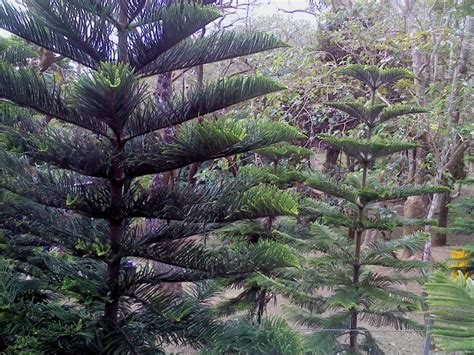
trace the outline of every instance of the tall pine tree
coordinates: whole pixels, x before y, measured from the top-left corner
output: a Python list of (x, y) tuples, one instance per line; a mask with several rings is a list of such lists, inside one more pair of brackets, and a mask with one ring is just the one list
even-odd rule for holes
[[(263, 77), (234, 77), (205, 84), (174, 96), (165, 102), (156, 102), (145, 79), (151, 76), (284, 46), (282, 42), (266, 34), (211, 33), (203, 37), (192, 36), (221, 15), (210, 3), (162, 0), (48, 0), (30, 0), (26, 6), (3, 0), (0, 5), (0, 27), (28, 41), (72, 60), (87, 68), (70, 86), (58, 86), (37, 71), (0, 63), (0, 98), (16, 106), (2, 110), (1, 188), (7, 191), (2, 202), (2, 226), (7, 255), (15, 272), (2, 272), (4, 284), (12, 285), (26, 275), (41, 282), (40, 290), (49, 290), (40, 305), (32, 304), (14, 316), (25, 316), (32, 329), (28, 334), (29, 351), (70, 352), (80, 348), (87, 352), (128, 353), (157, 352), (170, 343), (202, 345), (217, 329), (206, 302), (214, 290), (199, 281), (288, 265), (287, 260), (266, 243), (208, 248), (201, 241), (202, 237), (227, 223), (245, 219), (265, 218), (294, 213), (295, 203), (289, 195), (264, 185), (256, 177), (216, 178), (197, 185), (181, 182), (151, 188), (149, 176), (183, 168), (196, 163), (249, 151), (302, 136), (286, 124), (254, 120), (239, 120), (227, 117), (197, 122), (193, 119), (284, 87)], [(190, 292), (166, 293), (160, 285), (177, 282), (199, 282)], [(7, 340), (16, 347), (24, 329), (12, 327)], [(47, 321), (43, 337), (36, 336), (41, 328), (38, 315), (42, 313)], [(150, 218), (159, 220), (150, 227), (144, 220)], [(164, 137), (160, 133), (169, 128), (173, 133)], [(168, 267), (156, 270), (157, 262)], [(61, 337), (60, 329), (68, 332), (66, 338)]]
[[(405, 249), (415, 252), (424, 246), (426, 235), (421, 232), (389, 241), (379, 240), (364, 242), (366, 230), (391, 230), (396, 226), (408, 222), (386, 213), (375, 203), (448, 190), (443, 187), (410, 185), (402, 186), (384, 186), (371, 171), (377, 159), (416, 147), (413, 143), (399, 141), (383, 133), (383, 124), (400, 116), (424, 111), (412, 105), (396, 104), (389, 106), (376, 102), (376, 93), (381, 87), (411, 76), (405, 69), (383, 69), (373, 66), (352, 65), (340, 69), (340, 73), (361, 82), (369, 97), (368, 103), (357, 101), (330, 103), (330, 106), (347, 114), (359, 124), (363, 137), (327, 135), (321, 135), (320, 140), (358, 161), (359, 172), (340, 179), (312, 173), (304, 180), (307, 186), (323, 192), (342, 201), (336, 205), (309, 199), (304, 203), (301, 211), (308, 220), (317, 220), (307, 226), (286, 224), (280, 232), (287, 235), (287, 239), (307, 255), (307, 260), (301, 269), (286, 269), (279, 278), (272, 278), (261, 275), (260, 284), (289, 297), (296, 306), (287, 307), (291, 319), (305, 326), (319, 328), (315, 333), (307, 337), (307, 346), (322, 354), (344, 351), (352, 353), (380, 350), (372, 334), (361, 325), (361, 320), (375, 327), (386, 325), (398, 328), (417, 328), (421, 326), (406, 317), (405, 313), (417, 309), (421, 298), (416, 294), (400, 289), (397, 285), (422, 280), (420, 275), (408, 275), (408, 271), (419, 271), (428, 266), (423, 261), (397, 259), (396, 252)], [(377, 267), (389, 268), (391, 272), (387, 275), (377, 272)], [(329, 295), (324, 295), (323, 290), (329, 291)]]

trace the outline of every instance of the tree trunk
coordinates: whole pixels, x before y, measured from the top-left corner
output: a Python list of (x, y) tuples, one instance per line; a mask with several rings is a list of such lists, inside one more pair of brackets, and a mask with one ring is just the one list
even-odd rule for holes
[(326, 160), (324, 164), (325, 173), (334, 174), (337, 172), (337, 162), (340, 152), (339, 150), (328, 147), (326, 150)]
[[(450, 192), (446, 192), (442, 194), (440, 201), (440, 205), (438, 221), (438, 227), (442, 228), (446, 228), (447, 226), (448, 215), (449, 209), (448, 205), (451, 199)], [(442, 231), (438, 231), (435, 236), (433, 240), (432, 246), (445, 246), (447, 241), (447, 237), (446, 232)]]
[[(120, 253), (122, 238), (124, 220), (122, 214), (123, 197), (125, 185), (125, 178), (122, 166), (123, 152), (124, 148), (123, 135), (123, 128), (115, 135), (115, 157), (113, 162), (114, 168), (113, 176), (110, 180), (111, 187), (110, 200), (110, 206), (112, 213), (112, 217), (108, 219), (109, 225), (109, 238), (111, 250), (108, 256), (107, 267), (108, 278), (107, 282), (109, 290), (109, 300), (105, 303), (104, 316), (105, 321), (111, 325), (116, 326), (118, 322), (120, 296), (120, 287), (119, 283), (121, 258)], [(119, 20), (121, 27), (118, 34), (119, 60), (125, 63), (129, 61), (128, 54), (127, 33), (128, 21), (128, 5), (126, 0), (121, 0)]]

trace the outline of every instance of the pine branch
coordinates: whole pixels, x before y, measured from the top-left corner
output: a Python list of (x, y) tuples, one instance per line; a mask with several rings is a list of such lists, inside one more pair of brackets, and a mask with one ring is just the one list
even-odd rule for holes
[(407, 250), (414, 254), (422, 249), (428, 237), (427, 233), (421, 232), (414, 232), (416, 233), (389, 241), (384, 241), (380, 240), (369, 243), (367, 252), (365, 256), (367, 259), (376, 258), (383, 255), (389, 256), (398, 251), (403, 250)]
[(176, 70), (194, 67), (195, 66), (214, 62), (277, 48), (286, 47), (287, 45), (274, 37), (270, 35), (263, 33), (243, 34), (230, 32), (212, 34), (203, 38), (188, 40), (182, 42), (161, 54), (155, 60), (141, 68), (138, 72), (144, 76), (149, 76)]
[(440, 193), (449, 191), (449, 188), (444, 186), (416, 185), (403, 185), (405, 186), (396, 187), (389, 189), (384, 189), (382, 188), (374, 190), (368, 189), (360, 190), (359, 194), (361, 203), (365, 204), (378, 202), (403, 198), (411, 196), (422, 195), (426, 195), (434, 193)]
[(394, 118), (408, 114), (424, 113), (428, 111), (420, 107), (414, 105), (404, 104), (399, 104), (386, 108), (383, 110), (375, 123), (375, 125), (385, 122)]
[[(93, 220), (84, 216), (73, 214), (43, 206), (21, 198), (16, 195), (7, 196), (5, 192), (1, 215), (2, 219), (0, 227), (5, 230), (10, 230), (14, 235), (11, 242), (13, 248), (17, 245), (28, 245), (31, 243), (36, 243), (41, 246), (50, 245), (61, 245), (73, 252), (79, 241), (86, 243), (92, 243), (99, 242), (105, 244), (107, 241), (107, 224), (100, 220)], [(24, 234), (28, 234), (31, 238), (14, 238), (19, 233)], [(22, 222), (18, 224), (20, 218)]]
[(343, 67), (337, 71), (341, 74), (349, 76), (360, 81), (369, 86), (375, 91), (381, 86), (393, 83), (402, 79), (407, 79), (412, 78), (412, 74), (408, 70), (400, 68), (387, 68), (381, 69), (376, 66), (354, 64)]
[(0, 156), (2, 164), (2, 179), (0, 186), (19, 195), (46, 206), (63, 209), (77, 211), (96, 218), (106, 218), (111, 213), (107, 206), (110, 199), (110, 186), (103, 180), (99, 179), (85, 178), (76, 174), (64, 171), (45, 171), (44, 169), (30, 167), (25, 158), (18, 158), (11, 154), (4, 152)]
[[(94, 67), (98, 65), (100, 61), (106, 61), (111, 58), (107, 54), (100, 46), (110, 41), (109, 38), (104, 38), (105, 34), (98, 28), (89, 36), (96, 36), (96, 48), (87, 43), (79, 35), (87, 33), (87, 29), (83, 27), (85, 23), (82, 23), (81, 28), (82, 32), (73, 33), (71, 38), (51, 30), (47, 23), (49, 19), (53, 19), (53, 25), (59, 26), (58, 16), (66, 17), (72, 14), (71, 21), (78, 19), (73, 14), (63, 11), (57, 11), (57, 14), (48, 14), (52, 8), (48, 10), (46, 3), (39, 1), (32, 1), (31, 4), (37, 12), (26, 9), (19, 10), (17, 6), (4, 1), (0, 6), (0, 27), (30, 42), (59, 54), (63, 55), (80, 63), (89, 67)], [(66, 34), (70, 36), (71, 26), (78, 26), (72, 23), (65, 27)], [(61, 5), (67, 6), (67, 2), (62, 1), (60, 5), (56, 0), (52, 5), (58, 6)], [(46, 16), (48, 19), (44, 19), (40, 16)], [(83, 21), (87, 18), (83, 16)]]
[(392, 327), (396, 329), (411, 329), (415, 330), (420, 329), (420, 324), (405, 317), (401, 315), (397, 315), (395, 312), (371, 311), (362, 311), (360, 314), (361, 320), (362, 320), (375, 327), (388, 326)]
[(375, 123), (381, 112), (385, 110), (387, 105), (381, 105), (367, 106), (362, 103), (358, 101), (351, 101), (347, 102), (341, 102), (327, 103), (327, 105), (340, 111), (347, 113), (351, 117), (357, 119), (361, 124), (362, 122), (371, 127), (375, 126)]
[(156, 60), (161, 55), (175, 46), (193, 34), (221, 16), (216, 9), (209, 6), (195, 6), (191, 4), (173, 4), (169, 6), (162, 6), (157, 13), (149, 15), (147, 20), (142, 19), (138, 21), (130, 35), (129, 39), (130, 43), (129, 55), (132, 67), (137, 71), (141, 71)]
[(49, 85), (42, 76), (30, 69), (22, 69), (16, 70), (5, 63), (0, 63), (0, 97), (10, 100), (18, 105), (31, 108), (43, 114), (86, 129), (103, 136), (108, 137), (107, 127), (102, 122), (88, 119), (67, 105), (63, 99), (58, 87)]
[(189, 165), (195, 162), (216, 159), (250, 151), (263, 146), (283, 141), (301, 137), (300, 133), (294, 128), (283, 123), (263, 122), (258, 121), (244, 122), (223, 119), (216, 121), (208, 121), (192, 123), (182, 125), (175, 135), (171, 138), (171, 142), (165, 142), (163, 138), (151, 142), (146, 139), (150, 137), (137, 138), (129, 142), (126, 148), (123, 167), (127, 174), (132, 177), (158, 173), (172, 170)]
[(0, 38), (0, 60), (7, 62), (14, 65), (23, 66), (27, 65), (32, 58), (38, 58), (38, 52), (34, 50), (34, 48), (26, 42), (16, 37), (12, 38)]
[[(110, 61), (115, 57), (114, 50), (114, 45), (111, 37), (116, 27), (109, 21), (110, 13), (107, 6), (103, 7), (95, 6), (90, 2), (76, 1), (52, 0), (46, 3), (40, 0), (32, 0), (29, 5), (33, 20), (29, 21), (37, 21), (45, 30), (50, 37), (48, 42), (53, 44), (57, 36), (63, 41), (67, 41), (67, 44), (75, 48), (82, 54), (86, 55), (97, 63)], [(36, 43), (45, 48), (41, 43)], [(55, 52), (54, 48), (48, 48)], [(67, 56), (67, 53), (59, 53)], [(54, 37), (50, 35), (54, 33)]]
[(285, 87), (273, 81), (259, 77), (232, 77), (234, 78), (224, 79), (199, 87), (194, 88), (188, 95), (166, 105), (158, 105), (148, 101), (144, 110), (138, 115), (130, 120), (125, 128), (128, 133), (126, 140), (128, 140), (170, 126), (183, 123), (197, 117), (225, 108), (243, 101), (276, 91), (284, 89)]
[[(275, 146), (271, 146), (259, 149), (254, 152), (265, 157), (274, 162), (284, 159), (301, 159), (308, 158), (312, 151), (309, 149), (301, 147), (287, 143), (283, 143)], [(294, 138), (299, 138), (298, 136)]]
[(342, 151), (360, 161), (368, 163), (377, 158), (387, 156), (397, 152), (417, 148), (416, 144), (397, 141), (384, 139), (379, 139), (373, 138), (369, 140), (364, 140), (348, 137), (335, 137), (331, 135), (320, 135), (319, 138), (324, 142), (337, 149)]
[(472, 337), (474, 330), (474, 325), (472, 319), (474, 319), (474, 288), (472, 280), (466, 277), (459, 271), (456, 280), (451, 280), (446, 276), (441, 273), (436, 273), (431, 276), (429, 282), (424, 286), (428, 292), (428, 303), (430, 307), (430, 312), (433, 316), (434, 323), (431, 332), (441, 349), (445, 351), (474, 351), (474, 345)]
[[(15, 151), (29, 157), (33, 161), (38, 163), (45, 162), (62, 169), (70, 170), (80, 174), (95, 177), (107, 177), (111, 175), (113, 148), (109, 141), (87, 136), (82, 129), (73, 127), (68, 129), (51, 124), (45, 124), (33, 119), (28, 112), (17, 114), (0, 113), (0, 122), (6, 124), (4, 127), (6, 149)], [(13, 121), (12, 125), (7, 121)]]
[(343, 184), (331, 177), (320, 174), (312, 174), (307, 177), (305, 182), (307, 186), (324, 192), (334, 196), (342, 198), (347, 201), (353, 203), (357, 205), (358, 201), (357, 196), (357, 191), (351, 186)]

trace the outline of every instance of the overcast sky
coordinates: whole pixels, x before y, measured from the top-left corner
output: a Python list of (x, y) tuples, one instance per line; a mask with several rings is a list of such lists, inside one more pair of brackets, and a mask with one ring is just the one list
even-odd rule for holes
[[(278, 9), (291, 10), (299, 9), (303, 9), (308, 6), (308, 0), (261, 0), (262, 4), (255, 11), (257, 15), (270, 15), (278, 12)], [(296, 16), (306, 18), (308, 16), (312, 17), (311, 15), (299, 13), (297, 14), (292, 14), (292, 16)]]
[[(261, 4), (255, 8), (251, 9), (251, 16), (270, 16), (279, 12), (283, 14), (279, 9), (287, 10), (304, 9), (308, 4), (308, 0), (260, 0)], [(310, 15), (302, 13), (296, 13), (292, 14), (287, 15), (297, 19), (314, 21), (314, 17)], [(8, 35), (8, 33), (0, 29), (0, 36)], [(240, 3), (245, 3), (246, 1), (244, 0)]]

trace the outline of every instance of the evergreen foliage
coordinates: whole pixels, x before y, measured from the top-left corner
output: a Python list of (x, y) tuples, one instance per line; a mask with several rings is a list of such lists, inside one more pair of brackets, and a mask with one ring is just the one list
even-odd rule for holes
[[(265, 318), (256, 326), (244, 318), (234, 320), (228, 323), (222, 336), (217, 339), (212, 351), (205, 351), (204, 354), (225, 354), (229, 353), (248, 354), (276, 354), (280, 355), (289, 354), (299, 355), (304, 354), (304, 348), (301, 338), (298, 333), (292, 330), (290, 326), (283, 318), (277, 317), (271, 319)], [(238, 339), (237, 343), (234, 339)]]
[(472, 321), (474, 314), (474, 284), (472, 279), (466, 276), (459, 270), (458, 275), (454, 280), (450, 279), (442, 273), (436, 273), (431, 276), (429, 282), (424, 285), (429, 295), (427, 301), (430, 307), (430, 314), (434, 322), (431, 329), (431, 333), (440, 349), (449, 352), (461, 351), (464, 352), (474, 352), (474, 328)]
[[(370, 171), (376, 159), (398, 152), (415, 148), (415, 144), (382, 137), (381, 123), (408, 113), (423, 112), (419, 107), (394, 104), (389, 108), (376, 102), (376, 93), (379, 88), (410, 76), (405, 69), (382, 69), (372, 66), (350, 65), (339, 72), (361, 81), (370, 98), (369, 103), (330, 103), (332, 107), (347, 113), (363, 127), (363, 137), (323, 135), (319, 138), (330, 146), (343, 151), (358, 162), (360, 171), (342, 178), (330, 177), (321, 174), (309, 173), (304, 177), (307, 186), (326, 193), (343, 201), (338, 206), (309, 199), (305, 200), (300, 211), (310, 223), (306, 225), (293, 223), (281, 224), (280, 235), (288, 236), (286, 240), (307, 255), (300, 269), (281, 269), (275, 278), (260, 274), (260, 284), (291, 299), (293, 305), (286, 308), (290, 319), (303, 326), (316, 329), (315, 333), (306, 337), (306, 346), (316, 353), (323, 354), (341, 352), (356, 353), (381, 351), (372, 333), (362, 326), (361, 322), (374, 327), (389, 326), (398, 329), (420, 329), (421, 325), (407, 318), (407, 313), (419, 309), (421, 297), (397, 286), (413, 282), (422, 282), (423, 278), (419, 273), (428, 264), (417, 260), (404, 260), (397, 257), (397, 253), (406, 250), (413, 252), (421, 250), (428, 236), (422, 232), (389, 241), (379, 240), (364, 243), (366, 230), (391, 230), (397, 225), (407, 223), (382, 214), (374, 203), (395, 199), (446, 191), (446, 187), (413, 185), (401, 186), (391, 186), (378, 182)], [(391, 270), (389, 274), (377, 272), (375, 266)]]
[[(144, 77), (280, 47), (286, 44), (266, 34), (214, 34), (195, 40), (191, 36), (221, 15), (213, 6), (177, 1), (92, 1), (34, 0), (21, 7), (8, 0), (0, 3), (0, 27), (28, 41), (80, 63), (88, 68), (68, 86), (59, 86), (34, 69), (21, 68), (4, 62), (0, 64), (0, 97), (9, 103), (1, 113), (2, 141), (0, 185), (3, 191), (0, 227), (3, 231), (2, 251), (12, 267), (2, 270), (2, 309), (6, 308), (7, 319), (24, 319), (29, 326), (19, 330), (13, 322), (2, 329), (3, 348), (9, 351), (70, 353), (72, 348), (89, 353), (160, 353), (169, 344), (187, 344), (198, 347), (211, 341), (221, 327), (208, 303), (218, 290), (204, 280), (229, 277), (296, 264), (285, 248), (271, 241), (205, 247), (202, 238), (231, 222), (296, 214), (297, 210), (292, 196), (266, 185), (261, 177), (244, 174), (233, 179), (223, 175), (196, 185), (179, 181), (154, 186), (148, 183), (149, 175), (166, 173), (195, 163), (259, 149), (272, 144), (301, 137), (298, 131), (282, 123), (224, 118), (194, 123), (193, 119), (243, 101), (281, 89), (282, 85), (261, 77), (232, 77), (196, 87), (165, 102), (156, 102)], [(189, 291), (170, 292), (165, 285), (192, 282)], [(161, 130), (174, 128), (170, 137), (164, 137)], [(31, 299), (30, 292), (41, 294), (42, 299)]]
[[(227, 279), (225, 285), (242, 288), (236, 296), (227, 298), (217, 306), (219, 312), (224, 315), (230, 315), (236, 313), (245, 313), (248, 320), (258, 323), (260, 327), (266, 327), (262, 322), (264, 312), (268, 303), (275, 298), (276, 294), (260, 283), (261, 275), (265, 275), (269, 277), (276, 277), (278, 269), (288, 267), (300, 268), (300, 256), (297, 249), (293, 248), (284, 237), (278, 234), (278, 229), (274, 226), (282, 222), (280, 218), (269, 217), (248, 221), (235, 223), (220, 229), (215, 232), (226, 242), (237, 246), (270, 245), (274, 253), (281, 250), (281, 259), (282, 263), (274, 265), (270, 268), (261, 268), (254, 273), (247, 275), (240, 275), (232, 279)], [(270, 163), (267, 173), (263, 176), (275, 185), (274, 190), (283, 196), (290, 196), (294, 195), (287, 191), (283, 192), (294, 184), (300, 174), (296, 170), (291, 161), (298, 161), (309, 156), (311, 150), (287, 143), (283, 143), (256, 150), (259, 155), (264, 158), (265, 163)], [(287, 206), (285, 215), (296, 217), (298, 210), (296, 202), (292, 199), (293, 205), (277, 203), (281, 206)], [(255, 174), (255, 171), (244, 170), (244, 174), (248, 175)], [(257, 172), (258, 176), (263, 175)]]

